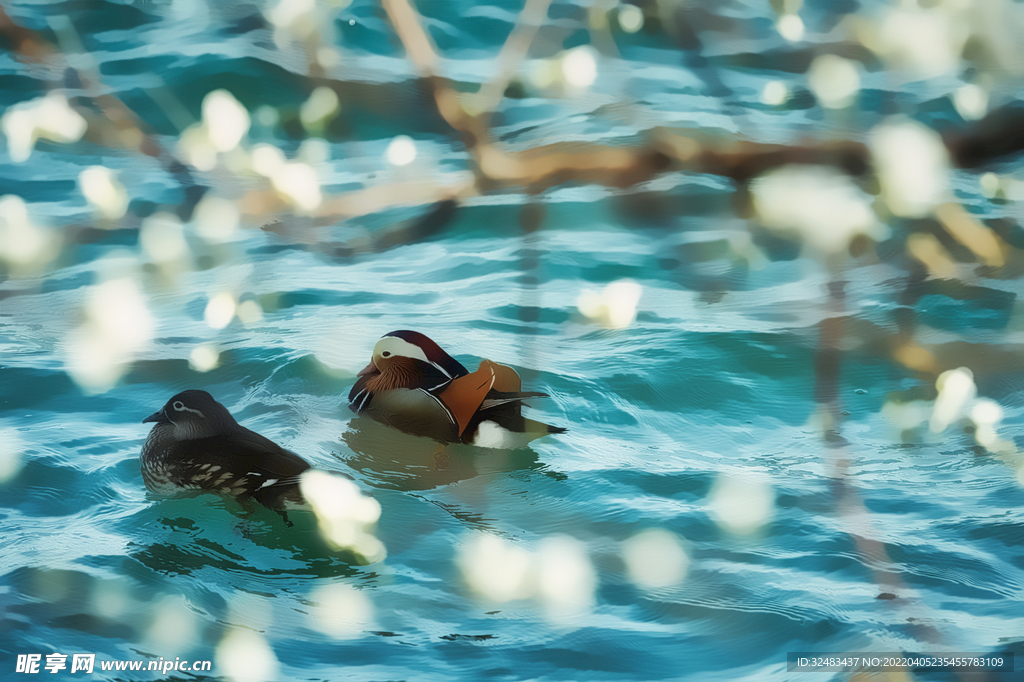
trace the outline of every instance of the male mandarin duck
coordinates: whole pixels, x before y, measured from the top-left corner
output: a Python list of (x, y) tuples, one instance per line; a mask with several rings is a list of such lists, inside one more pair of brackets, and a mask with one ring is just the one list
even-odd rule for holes
[(415, 331), (399, 330), (385, 335), (375, 345), (371, 361), (359, 374), (349, 396), (350, 409), (410, 434), (427, 437), (444, 443), (459, 442), (488, 448), (519, 449), (543, 435), (562, 433), (565, 429), (524, 418), (521, 414), (522, 401), (527, 398), (548, 396), (542, 392), (521, 392), (521, 379), (511, 367), (483, 360), (476, 372), (471, 373), (426, 336)]

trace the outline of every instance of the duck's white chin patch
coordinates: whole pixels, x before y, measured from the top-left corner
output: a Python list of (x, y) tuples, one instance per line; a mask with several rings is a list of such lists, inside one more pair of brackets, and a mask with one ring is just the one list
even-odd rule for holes
[(472, 442), (474, 446), (499, 449), (518, 449), (525, 448), (529, 442), (535, 439), (538, 434), (512, 432), (492, 421), (481, 422)]

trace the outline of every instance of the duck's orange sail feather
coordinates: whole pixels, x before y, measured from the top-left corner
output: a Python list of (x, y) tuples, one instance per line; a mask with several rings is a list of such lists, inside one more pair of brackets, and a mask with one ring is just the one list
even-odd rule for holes
[(446, 405), (458, 424), (459, 436), (462, 436), (469, 423), (480, 407), (489, 391), (493, 389), (503, 392), (517, 392), (521, 390), (521, 379), (513, 368), (484, 359), (475, 372), (456, 378), (439, 395), (440, 400)]

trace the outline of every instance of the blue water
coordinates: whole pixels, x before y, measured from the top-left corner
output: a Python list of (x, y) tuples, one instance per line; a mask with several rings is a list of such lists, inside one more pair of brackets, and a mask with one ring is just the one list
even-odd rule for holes
[[(248, 217), (225, 244), (207, 245), (186, 222), (187, 258), (169, 270), (155, 265), (137, 238), (142, 217), (184, 201), (181, 186), (150, 157), (86, 140), (69, 145), (40, 141), (28, 161), (15, 165), (0, 147), (0, 188), (25, 200), (35, 221), (64, 236), (60, 255), (47, 265), (0, 280), (0, 449), (16, 471), (0, 485), (0, 678), (13, 678), (18, 654), (93, 652), (99, 660), (213, 660), (212, 675), (95, 672), (91, 679), (230, 679), (226, 642), (240, 633), (264, 678), (286, 680), (793, 680), (813, 677), (785, 671), (787, 652), (1024, 651), (1024, 496), (1014, 468), (979, 445), (960, 423), (933, 435), (924, 424), (902, 431), (882, 413), (886, 402), (935, 399), (934, 379), (894, 361), (889, 349), (907, 280), (901, 232), (835, 271), (792, 243), (754, 234), (762, 258), (747, 257), (748, 222), (734, 210), (734, 185), (717, 176), (675, 171), (629, 191), (567, 185), (543, 193), (543, 228), (526, 236), (519, 227), (524, 195), (510, 191), (467, 199), (443, 230), (427, 238), (351, 255), (335, 250), (425, 214), (423, 206), (395, 206), (324, 226), (283, 211), (273, 232)], [(793, 141), (807, 134), (862, 137), (890, 102), (948, 117), (948, 96), (959, 84), (902, 87), (868, 72), (857, 113), (842, 118), (798, 96), (781, 108), (760, 104), (763, 85), (778, 78), (806, 96), (804, 74), (790, 68), (767, 7), (736, 3), (726, 15), (744, 29), (732, 39), (707, 32), (709, 63), (692, 69), (664, 33), (615, 34), (622, 61), (601, 60), (602, 76), (587, 94), (562, 99), (535, 91), (501, 101), (494, 134), (516, 149), (570, 139), (633, 145), (643, 129), (663, 124), (765, 142)], [(108, 90), (123, 100), (170, 151), (209, 91), (225, 87), (252, 112), (267, 104), (281, 111), (279, 123), (254, 123), (244, 146), (266, 141), (297, 154), (296, 112), (311, 90), (301, 49), (275, 47), (272, 31), (248, 7), (192, 2), (6, 4), (11, 17), (55, 41), (52, 18), (67, 15)], [(365, 565), (323, 543), (311, 513), (294, 512), (291, 527), (274, 513), (211, 495), (166, 500), (146, 493), (137, 464), (148, 415), (186, 387), (207, 389), (245, 425), (296, 451), (317, 467), (349, 473), (383, 510), (374, 532), (387, 549), (387, 559)], [(527, 387), (552, 396), (531, 402), (531, 416), (570, 429), (515, 453), (454, 446), (439, 455), (433, 444), (354, 417), (345, 404), (348, 390), (380, 335), (395, 329), (419, 329), (473, 370), (482, 357), (515, 366)], [(426, 104), (386, 20), (375, 4), (359, 1), (333, 14), (349, 91), (319, 171), (327, 194), (467, 169), (465, 148)], [(932, 287), (913, 304), (917, 336), (947, 368), (970, 367), (979, 393), (1005, 411), (998, 434), (1020, 445), (1024, 395), (1017, 279), (974, 277), (971, 289)], [(110, 388), (89, 391), (68, 372), (69, 350), (97, 285), (117, 275), (136, 283), (153, 329)], [(520, 9), (518, 3), (420, 2), (448, 75), (467, 88), (486, 79)], [(544, 557), (562, 551), (579, 571), (559, 592), (583, 595), (565, 609), (535, 584), (507, 602), (474, 591), (461, 562), (487, 538), (543, 569)], [(820, 321), (838, 315), (844, 318), (836, 413), (843, 442), (823, 436), (816, 394)], [(580, 293), (628, 277), (643, 286), (636, 319), (623, 329), (606, 328), (578, 311)], [(132, 201), (127, 217), (100, 230), (76, 182), (80, 171), (96, 163), (116, 170)], [(628, 540), (652, 528), (689, 562), (667, 584), (645, 585), (627, 569)], [(533, 58), (590, 42), (585, 4), (555, 3)], [(44, 74), (0, 54), (0, 107), (45, 95)], [(214, 330), (203, 318), (210, 298), (222, 291), (256, 304), (260, 317)], [(1014, 215), (1014, 203), (987, 201), (972, 174), (955, 175), (957, 198), (983, 219)], [(235, 201), (257, 181), (220, 168), (195, 177)], [(384, 150), (399, 133), (413, 137), (420, 155), (405, 175), (385, 163)], [(721, 489), (740, 489), (731, 505), (760, 511), (742, 532), (714, 513)], [(189, 357), (203, 343), (219, 352), (219, 366), (200, 373)], [(804, 17), (810, 29), (825, 28), (829, 14), (812, 2)], [(844, 281), (845, 305), (838, 314), (827, 296), (830, 280)], [(953, 674), (919, 673), (918, 679), (954, 679)], [(848, 679), (842, 673), (818, 673), (812, 679)]]

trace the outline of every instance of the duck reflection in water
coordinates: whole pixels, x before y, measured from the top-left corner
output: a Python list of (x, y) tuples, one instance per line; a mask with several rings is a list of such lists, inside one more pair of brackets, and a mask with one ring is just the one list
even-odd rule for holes
[(356, 417), (349, 423), (349, 427), (342, 435), (342, 440), (355, 456), (346, 459), (345, 464), (350, 468), (360, 472), (362, 478), (376, 487), (407, 491), (432, 489), (486, 474), (520, 471), (537, 471), (545, 475), (563, 478), (563, 474), (549, 471), (536, 452), (529, 448), (514, 450), (488, 449), (459, 444), (442, 444), (431, 440), (402, 433), (366, 417)]

